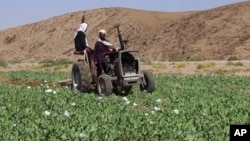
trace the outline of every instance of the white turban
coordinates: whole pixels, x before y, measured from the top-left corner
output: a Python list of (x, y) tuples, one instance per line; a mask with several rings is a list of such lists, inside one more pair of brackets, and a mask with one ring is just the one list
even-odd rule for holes
[(86, 30), (88, 26), (89, 25), (85, 23), (81, 23), (83, 24), (80, 24), (80, 26), (77, 31), (87, 32), (86, 31)]
[(102, 29), (98, 32), (101, 33), (106, 34), (106, 30)]

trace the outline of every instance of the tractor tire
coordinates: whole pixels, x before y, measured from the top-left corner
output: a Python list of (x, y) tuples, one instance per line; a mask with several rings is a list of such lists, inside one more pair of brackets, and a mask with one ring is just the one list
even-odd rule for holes
[(72, 69), (72, 77), (73, 87), (76, 92), (86, 92), (90, 91), (90, 90), (92, 87), (91, 83), (92, 81), (92, 77), (89, 65), (85, 64), (84, 61), (79, 61), (75, 63), (74, 62)]
[(126, 96), (131, 92), (132, 86), (132, 85), (128, 86), (122, 86), (124, 87), (120, 86), (116, 86), (115, 89), (115, 93), (118, 95)]
[(109, 76), (105, 74), (101, 74), (98, 78), (97, 88), (98, 92), (99, 95), (102, 96), (108, 96), (112, 94), (113, 88), (112, 82), (110, 76)]
[(142, 73), (144, 77), (142, 81), (143, 81), (141, 85), (140, 83), (140, 90), (143, 92), (151, 93), (154, 92), (155, 88), (155, 82), (154, 77), (152, 73), (153, 72), (146, 71), (142, 71)]

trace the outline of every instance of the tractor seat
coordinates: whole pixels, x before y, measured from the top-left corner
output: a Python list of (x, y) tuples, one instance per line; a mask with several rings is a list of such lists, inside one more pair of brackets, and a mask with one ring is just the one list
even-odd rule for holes
[(75, 54), (73, 55), (83, 55), (84, 53), (84, 51), (76, 51), (76, 49), (73, 53)]

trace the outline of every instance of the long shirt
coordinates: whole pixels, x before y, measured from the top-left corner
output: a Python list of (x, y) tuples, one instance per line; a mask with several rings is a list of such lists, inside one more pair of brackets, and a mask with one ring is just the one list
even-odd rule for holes
[(103, 65), (102, 60), (103, 62), (103, 56), (102, 55), (106, 52), (108, 51), (106, 47), (102, 42), (98, 41), (97, 41), (95, 45), (94, 52), (94, 58), (97, 63), (97, 65), (98, 69), (103, 70)]
[(76, 51), (82, 51), (87, 47), (88, 47), (85, 33), (81, 31), (78, 31), (74, 40), (75, 44), (75, 47)]

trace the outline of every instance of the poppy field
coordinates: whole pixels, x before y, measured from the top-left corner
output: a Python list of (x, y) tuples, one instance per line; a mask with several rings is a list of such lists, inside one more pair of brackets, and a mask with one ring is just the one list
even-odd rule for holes
[(210, 140), (229, 140), (229, 130), (230, 124), (250, 124), (250, 77), (231, 76), (179, 75), (155, 74), (156, 86), (156, 91), (150, 94), (140, 92), (139, 87), (134, 85), (131, 93), (127, 96), (117, 96), (114, 94), (108, 97), (100, 97), (94, 93), (75, 93), (71, 88), (59, 86), (57, 82), (70, 77), (70, 73), (56, 72), (31, 72), (21, 71), (17, 72), (0, 72), (0, 140), (6, 141), (17, 140), (85, 140), (119, 140), (123, 141), (144, 140), (152, 141), (157, 140), (195, 141)]

